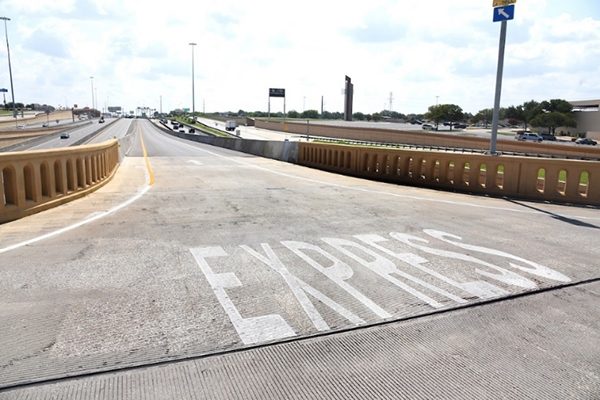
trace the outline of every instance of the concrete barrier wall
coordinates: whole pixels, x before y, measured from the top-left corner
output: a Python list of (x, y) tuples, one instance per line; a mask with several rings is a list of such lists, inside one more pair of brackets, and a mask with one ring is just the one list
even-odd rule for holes
[(99, 144), (49, 150), (41, 150), (25, 152), (14, 152), (0, 154), (0, 223), (17, 219), (67, 202), (79, 198), (100, 188), (112, 178), (119, 165), (118, 143), (115, 139)]
[[(284, 124), (279, 121), (269, 121), (257, 119), (254, 125), (259, 128), (297, 134), (306, 135), (308, 129), (310, 136), (321, 136), (340, 139), (403, 144), (423, 146), (442, 147), (481, 150), (488, 151), (490, 146), (490, 139), (485, 138), (435, 133), (423, 131), (405, 131), (390, 129), (385, 129), (322, 125), (312, 123), (307, 127), (307, 123), (295, 122), (288, 122)], [(592, 146), (563, 146), (547, 142), (537, 143), (517, 141), (511, 138), (510, 140), (497, 140), (497, 150), (503, 152), (510, 152), (554, 155), (587, 158), (600, 158), (600, 149)]]
[(254, 155), (292, 163), (297, 163), (298, 159), (298, 142), (290, 142), (254, 140), (238, 138), (220, 137), (216, 136), (212, 137), (164, 130), (165, 132), (177, 137), (189, 140), (242, 152)]
[(363, 147), (300, 142), (298, 164), (338, 173), (381, 181), (467, 192), (578, 204), (600, 205), (600, 163), (593, 161), (565, 160), (507, 156), (490, 156), (478, 154), (471, 154)]

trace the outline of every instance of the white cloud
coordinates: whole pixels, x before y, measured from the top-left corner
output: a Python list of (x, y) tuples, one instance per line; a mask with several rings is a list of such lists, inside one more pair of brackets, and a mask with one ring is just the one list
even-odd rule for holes
[[(411, 2), (386, 0), (358, 1), (305, 1), (292, 6), (269, 0), (246, 2), (231, 0), (201, 3), (173, 0), (165, 7), (156, 7), (138, 0), (60, 0), (55, 1), (31, 0), (6, 4), (4, 13), (13, 20), (8, 22), (17, 101), (60, 104), (66, 95), (70, 103), (91, 104), (90, 76), (94, 76), (100, 105), (106, 101), (132, 109), (139, 105), (158, 107), (159, 96), (163, 95), (163, 110), (191, 106), (191, 42), (195, 42), (196, 109), (200, 111), (204, 99), (207, 111), (266, 110), (268, 87), (287, 88), (287, 109), (320, 108), (321, 96), (325, 97), (325, 109), (341, 112), (343, 105), (342, 89), (345, 75), (351, 76), (355, 85), (355, 111), (376, 112), (387, 106), (390, 92), (394, 93), (394, 110), (402, 112), (423, 112), (439, 98), (440, 103), (454, 103), (471, 112), (490, 107), (493, 99), (498, 47), (499, 24), (493, 23), (491, 2), (472, 0), (449, 2), (430, 0)], [(509, 21), (502, 104), (506, 106), (534, 99), (566, 98), (571, 99), (597, 98), (600, 84), (600, 7), (578, 0), (563, 2), (529, 0), (516, 3), (515, 21)], [(0, 81), (7, 81), (8, 70), (0, 62)], [(6, 60), (6, 49), (0, 49), (0, 55)], [(272, 107), (282, 109), (282, 104), (274, 103)]]

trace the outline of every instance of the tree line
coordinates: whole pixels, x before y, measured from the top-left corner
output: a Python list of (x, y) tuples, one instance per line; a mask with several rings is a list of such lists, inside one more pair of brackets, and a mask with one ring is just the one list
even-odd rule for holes
[[(531, 127), (548, 129), (548, 133), (554, 134), (558, 127), (576, 128), (577, 124), (573, 115), (573, 107), (568, 101), (560, 99), (539, 102), (532, 100), (519, 105), (500, 109), (499, 120), (506, 120), (509, 125), (522, 125), (526, 128)], [(460, 106), (453, 104), (438, 104), (430, 107), (425, 114), (403, 114), (398, 112), (386, 110), (369, 114), (358, 112), (353, 113), (353, 119), (361, 121), (365, 120), (378, 122), (382, 120), (407, 121), (426, 119), (436, 122), (436, 126), (441, 122), (448, 122), (453, 123), (460, 122), (483, 123), (487, 127), (492, 124), (493, 112), (491, 108), (480, 110), (474, 115), (463, 111)], [(293, 110), (286, 113), (286, 118), (297, 119), (328, 119), (332, 120), (345, 118), (343, 113), (324, 111), (322, 115), (319, 111), (311, 109), (301, 112)], [(260, 111), (250, 112), (240, 110), (236, 113), (231, 111), (227, 115), (232, 115), (262, 118), (267, 117), (268, 113)], [(270, 113), (270, 117), (279, 118), (285, 117), (282, 112)]]

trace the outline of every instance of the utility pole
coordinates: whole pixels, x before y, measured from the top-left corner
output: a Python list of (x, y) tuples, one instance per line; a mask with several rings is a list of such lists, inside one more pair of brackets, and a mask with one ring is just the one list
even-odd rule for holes
[(10, 80), (11, 88), (11, 92), (13, 111), (13, 116), (15, 119), (15, 124), (17, 127), (17, 116), (18, 116), (15, 102), (14, 89), (11, 64), (10, 55), (9, 42), (7, 30), (7, 21), (10, 21), (10, 18), (6, 17), (0, 17), (0, 20), (4, 20), (5, 28), (6, 41), (7, 45), (7, 50), (9, 69)]
[(393, 107), (392, 109), (393, 98), (393, 94), (394, 93), (390, 92), (389, 101), (389, 110), (391, 114)]
[(196, 43), (189, 43), (190, 46), (192, 46), (192, 104), (192, 115), (194, 122), (195, 120), (195, 98), (194, 79), (194, 48), (196, 45)]
[(321, 99), (321, 119), (325, 118), (324, 117), (324, 96), (322, 96)]

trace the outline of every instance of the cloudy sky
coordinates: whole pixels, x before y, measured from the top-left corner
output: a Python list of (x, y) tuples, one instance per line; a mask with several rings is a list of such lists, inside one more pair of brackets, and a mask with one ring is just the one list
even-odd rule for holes
[[(171, 1), (161, 2), (133, 0), (0, 0), (1, 16), (9, 17), (8, 27), (16, 102), (92, 106), (92, 79), (100, 109), (107, 103), (133, 110), (140, 105), (159, 109), (161, 95), (163, 111), (192, 106), (192, 47), (188, 44), (195, 41), (195, 109), (201, 111), (267, 110), (268, 88), (286, 88), (288, 110), (320, 109), (322, 95), (328, 111), (343, 111), (344, 75), (350, 76), (355, 86), (354, 110), (369, 113), (389, 109), (390, 91), (393, 95), (392, 110), (407, 113), (423, 113), (436, 102), (457, 104), (470, 113), (493, 106), (500, 23), (492, 23), (492, 0), (395, 0), (309, 0), (290, 2), (265, 0)], [(502, 106), (517, 105), (525, 101), (558, 98), (577, 100), (600, 99), (600, 2), (596, 0), (518, 0), (514, 20), (508, 23)], [(0, 87), (10, 88), (4, 31), (0, 32)], [(270, 109), (281, 112), (284, 102), (274, 97)]]

